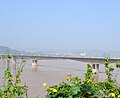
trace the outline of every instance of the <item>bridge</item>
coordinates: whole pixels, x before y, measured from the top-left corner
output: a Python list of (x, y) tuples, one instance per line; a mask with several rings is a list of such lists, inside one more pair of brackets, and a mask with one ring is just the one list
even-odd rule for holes
[[(63, 56), (40, 56), (26, 55), (12, 55), (14, 63), (13, 65), (16, 69), (16, 60), (19, 59), (31, 59), (32, 61), (32, 65), (31, 63), (32, 67), (32, 71), (37, 71), (37, 62), (38, 60), (51, 59), (55, 59), (53, 60), (57, 59), (72, 60), (83, 62), (89, 63), (92, 64), (93, 71), (97, 73), (99, 73), (99, 64), (104, 64), (105, 60), (105, 58), (103, 57), (74, 57), (70, 56), (72, 57), (68, 56), (70, 57), (66, 56), (67, 57)], [(120, 58), (111, 58), (110, 61), (110, 63), (114, 63), (118, 61), (120, 61)], [(4, 58), (8, 55), (0, 55), (1, 58)], [(98, 80), (98, 79), (99, 78), (95, 79)]]
[[(103, 57), (80, 57), (66, 56), (40, 56), (26, 55), (12, 55), (13, 58), (18, 59), (28, 59), (37, 60), (50, 59), (66, 59), (78, 61), (92, 63), (96, 63), (103, 64), (105, 62), (105, 58)], [(120, 61), (120, 58), (110, 58), (110, 63), (115, 63), (116, 61)], [(8, 55), (1, 54), (3, 55), (0, 55), (1, 58), (4, 58)]]

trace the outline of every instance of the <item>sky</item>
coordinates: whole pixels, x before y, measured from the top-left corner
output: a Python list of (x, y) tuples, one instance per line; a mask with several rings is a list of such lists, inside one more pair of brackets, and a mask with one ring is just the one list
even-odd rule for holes
[(70, 50), (79, 49), (92, 49), (103, 50), (108, 51), (106, 50), (119, 51), (120, 49), (120, 0), (0, 0), (0, 46), (7, 46), (16, 49), (27, 49), (25, 50), (34, 49), (72, 49)]

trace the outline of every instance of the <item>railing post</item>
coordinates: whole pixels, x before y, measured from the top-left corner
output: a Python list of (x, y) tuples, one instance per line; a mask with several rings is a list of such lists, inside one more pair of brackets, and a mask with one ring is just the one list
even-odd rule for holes
[(37, 70), (37, 60), (32, 60), (32, 71), (36, 72)]
[(92, 67), (93, 69), (92, 70), (95, 76), (94, 79), (95, 82), (98, 82), (99, 70), (99, 64), (93, 64)]

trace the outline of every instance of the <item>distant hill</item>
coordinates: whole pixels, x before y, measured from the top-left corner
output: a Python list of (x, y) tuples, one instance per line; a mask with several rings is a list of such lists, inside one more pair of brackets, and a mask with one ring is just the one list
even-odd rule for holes
[(12, 54), (24, 54), (22, 53), (27, 54), (31, 54), (27, 52), (24, 52), (13, 49), (10, 48), (5, 46), (0, 46), (0, 54), (9, 54), (7, 53)]
[(31, 49), (33, 50), (28, 52), (24, 51), (21, 51), (14, 49), (4, 46), (0, 46), (0, 54), (9, 54), (7, 53), (11, 54), (15, 54), (19, 55), (23, 54), (28, 55), (45, 55), (54, 56), (59, 55), (63, 56), (68, 55), (76, 55), (77, 56), (81, 54), (82, 53), (86, 53), (86, 56), (91, 57), (120, 57), (120, 51), (109, 51), (95, 50), (86, 50), (88, 49), (82, 50), (69, 50), (55, 49), (39, 49), (41, 50), (37, 49)]

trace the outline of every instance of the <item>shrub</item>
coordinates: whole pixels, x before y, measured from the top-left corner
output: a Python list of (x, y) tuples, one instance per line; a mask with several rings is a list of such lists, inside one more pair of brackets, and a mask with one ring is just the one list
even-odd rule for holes
[(5, 71), (4, 72), (4, 77), (3, 78), (5, 79), (5, 83), (1, 89), (0, 87), (0, 98), (24, 98), (24, 96), (28, 87), (25, 83), (22, 87), (20, 84), (21, 82), (20, 75), (23, 71), (23, 67), (25, 62), (25, 60), (23, 60), (20, 66), (15, 70), (15, 74), (12, 74), (12, 69), (11, 71), (10, 64), (9, 63), (12, 57), (13, 56), (7, 55), (8, 56), (4, 59), (7, 60), (8, 64), (7, 62), (7, 67)]
[[(92, 68), (90, 64), (87, 65), (87, 72), (85, 74), (85, 80), (82, 81), (79, 77), (73, 77), (70, 75), (69, 74), (67, 78), (66, 79), (67, 81), (66, 82), (62, 82), (58, 85), (48, 86), (46, 84), (45, 88), (46, 86), (47, 95), (46, 93), (46, 98), (120, 98), (120, 84), (118, 84), (116, 80), (113, 78), (112, 73), (114, 70), (114, 68), (110, 66), (110, 61), (109, 63), (110, 58), (105, 58), (105, 70), (107, 77), (107, 79), (103, 82), (95, 82), (94, 79), (95, 73), (92, 72)], [(120, 68), (120, 64), (118, 61), (116, 64), (116, 68)]]

